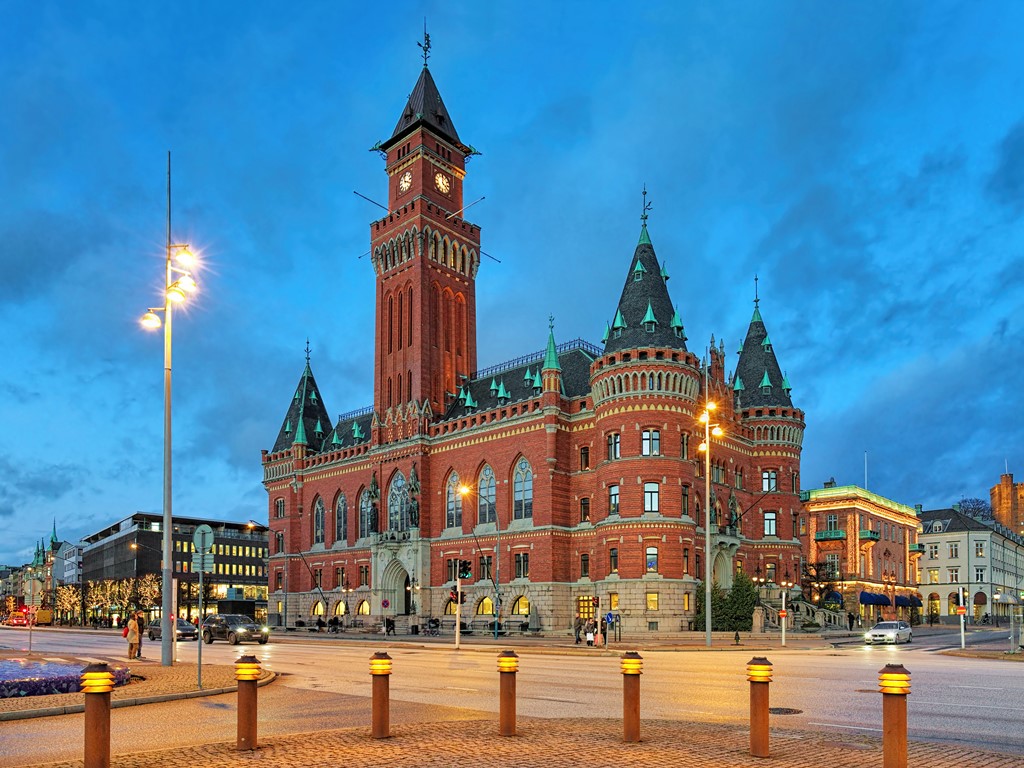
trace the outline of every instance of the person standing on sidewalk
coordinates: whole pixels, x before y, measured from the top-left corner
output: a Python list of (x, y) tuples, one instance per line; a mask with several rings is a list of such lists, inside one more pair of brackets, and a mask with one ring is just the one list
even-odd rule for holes
[(142, 653), (141, 655), (142, 648), (143, 636), (146, 625), (145, 619), (142, 611), (138, 611), (136, 615), (136, 619), (138, 627), (138, 644), (136, 658), (138, 659), (142, 659)]
[(127, 633), (126, 637), (128, 644), (128, 660), (134, 660), (138, 650), (138, 646), (140, 635), (137, 620), (134, 613), (129, 620), (127, 626)]
[(579, 612), (577, 612), (573, 624), (575, 644), (580, 644), (581, 640), (581, 634), (583, 627), (583, 620)]

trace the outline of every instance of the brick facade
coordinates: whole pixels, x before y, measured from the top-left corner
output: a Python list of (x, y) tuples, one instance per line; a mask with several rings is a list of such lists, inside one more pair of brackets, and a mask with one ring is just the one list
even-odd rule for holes
[[(553, 324), (545, 350), (484, 371), (477, 370), (475, 280), (480, 264), (481, 228), (461, 218), (470, 146), (461, 143), (426, 67), (390, 140), (379, 145), (389, 179), (389, 215), (371, 225), (371, 250), (376, 277), (375, 381), (372, 407), (330, 421), (308, 360), (274, 447), (261, 458), (269, 503), (271, 623), (350, 613), (404, 617), (414, 624), (450, 611), (451, 561), (471, 560), (464, 620), (490, 618), (487, 600), (500, 593), (501, 615), (546, 631), (563, 631), (594, 596), (621, 617), (626, 632), (670, 632), (691, 628), (703, 573), (705, 481), (700, 414), (711, 400), (724, 435), (711, 441), (714, 579), (728, 588), (737, 569), (799, 572), (800, 458), (805, 416), (792, 402), (757, 304), (735, 373), (726, 372), (724, 346), (711, 341), (705, 361), (686, 349), (682, 324), (667, 294), (668, 276), (657, 260), (644, 222), (632, 261), (623, 248), (625, 286), (602, 348), (582, 341), (556, 344)], [(498, 549), (492, 580), (480, 562)]]

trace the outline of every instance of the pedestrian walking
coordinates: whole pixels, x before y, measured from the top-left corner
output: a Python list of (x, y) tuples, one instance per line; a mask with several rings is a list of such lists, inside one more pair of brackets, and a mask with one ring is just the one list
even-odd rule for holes
[(136, 615), (138, 636), (138, 644), (136, 658), (138, 659), (142, 659), (142, 644), (144, 631), (146, 624), (143, 612), (139, 611)]
[(126, 637), (128, 645), (128, 660), (134, 660), (137, 653), (140, 635), (137, 620), (133, 614), (127, 624), (127, 632)]
[(852, 632), (854, 626), (855, 618), (852, 612), (848, 612), (848, 630)]
[(581, 644), (581, 633), (583, 629), (584, 622), (579, 612), (577, 612), (573, 622), (573, 627), (575, 644)]

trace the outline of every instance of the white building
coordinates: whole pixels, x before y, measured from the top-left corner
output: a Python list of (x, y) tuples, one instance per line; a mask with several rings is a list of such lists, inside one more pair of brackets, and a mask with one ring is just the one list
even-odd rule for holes
[(957, 620), (958, 592), (963, 588), (969, 620), (980, 621), (985, 613), (1005, 617), (1009, 612), (1009, 605), (993, 602), (996, 594), (1012, 594), (1020, 598), (1024, 590), (1024, 538), (994, 521), (981, 520), (962, 513), (955, 508), (925, 511), (921, 515), (922, 529), (918, 539), (925, 549), (919, 563), (919, 582), (925, 605), (925, 615), (935, 615), (938, 621), (953, 622)]

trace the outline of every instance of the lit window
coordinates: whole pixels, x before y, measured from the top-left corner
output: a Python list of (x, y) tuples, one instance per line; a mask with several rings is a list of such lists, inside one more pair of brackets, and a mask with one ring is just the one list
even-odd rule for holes
[(659, 608), (659, 593), (655, 592), (648, 592), (646, 595), (646, 609), (649, 611), (657, 611)]
[(649, 573), (658, 573), (658, 547), (646, 547), (646, 563), (645, 570)]
[(608, 515), (619, 515), (619, 485), (611, 485), (608, 489)]
[(617, 433), (610, 433), (607, 438), (607, 456), (608, 460), (615, 460), (620, 458), (620, 435)]
[(660, 455), (660, 430), (644, 430), (642, 433), (642, 455), (647, 456), (656, 456)]
[(609, 552), (609, 573), (618, 573), (618, 552), (617, 548), (612, 547)]
[(762, 492), (777, 491), (777, 472), (774, 470), (766, 470), (762, 472)]
[(462, 496), (459, 491), (460, 487), (460, 482), (458, 474), (454, 472), (450, 476), (447, 486), (446, 495), (446, 528), (462, 528)]

